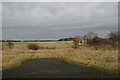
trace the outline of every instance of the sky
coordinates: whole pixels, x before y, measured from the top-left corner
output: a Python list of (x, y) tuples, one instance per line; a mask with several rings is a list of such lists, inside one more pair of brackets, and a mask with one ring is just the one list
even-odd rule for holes
[(119, 0), (0, 0), (3, 2), (119, 2)]
[(2, 13), (1, 15), (2, 11), (2, 3), (0, 1), (0, 40), (2, 40)]
[(11, 39), (20, 40), (32, 40), (36, 39), (40, 40), (45, 39), (58, 39), (67, 37), (71, 37), (79, 35), (83, 35), (85, 33), (92, 31), (93, 31), (99, 34), (97, 35), (101, 37), (106, 37), (109, 32), (112, 31), (117, 31), (118, 29), (118, 3), (116, 2), (3, 2), (2, 5), (2, 39), (5, 40)]

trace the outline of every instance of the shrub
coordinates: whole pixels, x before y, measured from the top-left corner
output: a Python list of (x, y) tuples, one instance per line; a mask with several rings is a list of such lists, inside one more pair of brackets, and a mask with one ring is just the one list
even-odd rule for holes
[(8, 47), (11, 49), (12, 48), (14, 44), (13, 45), (12, 41), (9, 41), (8, 43)]
[(28, 47), (28, 49), (37, 50), (39, 49), (39, 45), (35, 44), (29, 44)]
[(75, 36), (73, 39), (74, 48), (76, 48), (74, 49), (78, 48), (80, 40), (80, 36)]
[(100, 38), (96, 37), (92, 39), (89, 39), (87, 42), (87, 44), (94, 47), (96, 51), (97, 50), (99, 49), (108, 50), (117, 50), (118, 48), (118, 41), (115, 41), (110, 39), (104, 38)]
[(45, 47), (40, 46), (39, 49), (45, 49)]

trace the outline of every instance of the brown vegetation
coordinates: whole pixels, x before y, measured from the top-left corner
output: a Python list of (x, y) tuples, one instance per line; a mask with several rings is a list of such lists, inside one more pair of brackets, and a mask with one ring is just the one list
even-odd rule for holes
[[(74, 49), (68, 46), (73, 45), (73, 42), (71, 41), (59, 41), (57, 42), (15, 42), (14, 44), (14, 48), (12, 49), (7, 48), (6, 46), (6, 42), (3, 42), (4, 46), (5, 45), (4, 47), (2, 59), (2, 68), (5, 69), (11, 68), (22, 64), (25, 61), (30, 59), (34, 59), (39, 58), (37, 59), (44, 58), (56, 58), (61, 59), (67, 62), (73, 63), (78, 65), (82, 65), (80, 64), (87, 66), (99, 68), (99, 69), (103, 69), (113, 74), (114, 73), (118, 74), (118, 50), (105, 50), (107, 51), (99, 50), (94, 50), (89, 47), (85, 46), (80, 46), (81, 49)], [(31, 50), (27, 48), (27, 44), (31, 44), (32, 43), (36, 44), (45, 48), (46, 49), (39, 49), (35, 51)], [(51, 49), (51, 48), (55, 48), (56, 49)], [(50, 49), (52, 50), (49, 50)]]
[(80, 40), (80, 36), (75, 36), (73, 39), (73, 45), (75, 49), (79, 47)]
[(120, 35), (119, 37), (118, 33), (110, 33), (108, 34), (109, 38), (103, 38), (95, 37), (91, 39), (89, 39), (87, 40), (87, 44), (93, 47), (94, 47), (95, 50), (101, 49), (104, 50), (118, 50), (119, 44), (118, 44), (120, 41)]
[(39, 45), (35, 44), (29, 44), (28, 47), (28, 49), (37, 50), (39, 49)]
[(11, 49), (13, 46), (14, 45), (12, 41), (9, 41), (8, 43), (8, 47)]

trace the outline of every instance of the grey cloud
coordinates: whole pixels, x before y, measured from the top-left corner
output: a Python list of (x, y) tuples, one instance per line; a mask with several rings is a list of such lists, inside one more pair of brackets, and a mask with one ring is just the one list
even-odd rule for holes
[(83, 33), (82, 31), (84, 30), (89, 31), (93, 31), (98, 32), (99, 35), (103, 37), (105, 37), (109, 31), (116, 30), (118, 29), (118, 25), (117, 20), (118, 16), (118, 4), (114, 2), (107, 2), (103, 3), (97, 2), (56, 2), (4, 2), (3, 5), (3, 39), (12, 39), (16, 38), (23, 39), (27, 38), (30, 39), (55, 39), (63, 37), (68, 37), (76, 35), (79, 35)]

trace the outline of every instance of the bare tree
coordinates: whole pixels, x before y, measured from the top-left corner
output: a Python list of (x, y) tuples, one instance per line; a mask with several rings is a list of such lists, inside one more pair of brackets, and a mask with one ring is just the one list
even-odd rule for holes
[(89, 32), (85, 35), (87, 39), (92, 39), (98, 36), (98, 33), (92, 32), (93, 31)]
[(94, 34), (94, 32), (89, 32), (86, 34), (87, 38), (88, 39), (92, 39)]
[(114, 31), (115, 32), (111, 31), (108, 35), (109, 39), (116, 40), (120, 37), (120, 32)]

